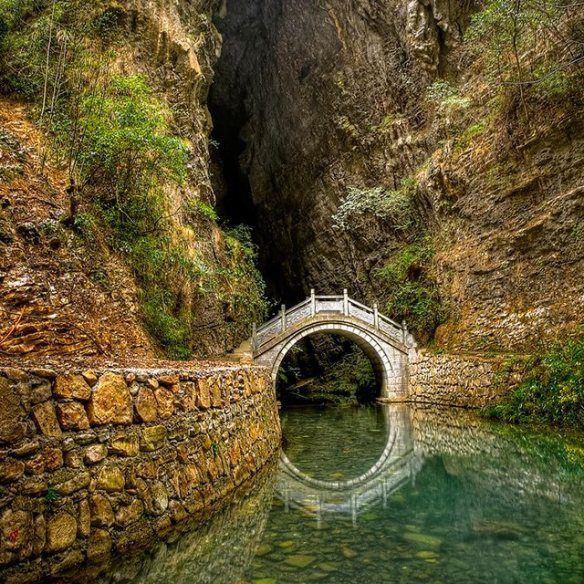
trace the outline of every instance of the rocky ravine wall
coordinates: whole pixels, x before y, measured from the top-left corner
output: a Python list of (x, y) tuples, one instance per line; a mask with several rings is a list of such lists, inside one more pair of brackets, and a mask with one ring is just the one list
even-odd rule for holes
[(95, 371), (58, 373), (48, 370), (0, 369), (0, 568), (0, 581), (41, 580), (83, 563), (97, 564), (167, 533), (174, 524), (214, 505), (259, 470), (271, 457), (280, 444), (280, 428), (273, 388), (265, 371), (258, 367), (224, 366), (206, 372), (168, 371)]
[(414, 402), (466, 407), (481, 407), (494, 402), (508, 392), (521, 378), (521, 363), (510, 364), (502, 357), (489, 358), (470, 355), (435, 354), (427, 351), (419, 351), (414, 359), (410, 362), (408, 400)]

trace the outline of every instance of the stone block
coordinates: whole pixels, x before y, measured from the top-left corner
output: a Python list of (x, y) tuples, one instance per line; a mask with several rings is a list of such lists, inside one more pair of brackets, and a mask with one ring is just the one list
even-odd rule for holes
[(143, 514), (144, 510), (144, 505), (140, 499), (136, 499), (128, 505), (120, 507), (116, 513), (115, 518), (117, 524), (124, 527), (138, 521)]
[(114, 438), (111, 443), (109, 449), (111, 453), (121, 456), (128, 457), (136, 456), (140, 450), (140, 446), (138, 437), (133, 435), (126, 435), (128, 436), (121, 435)]
[(83, 401), (85, 401), (89, 399), (91, 395), (91, 389), (85, 379), (82, 375), (58, 375), (55, 381), (53, 389), (53, 395), (59, 398), (70, 399), (74, 398)]
[(100, 563), (107, 559), (110, 555), (112, 550), (113, 544), (111, 536), (106, 530), (100, 529), (96, 529), (91, 532), (87, 552), (87, 558), (90, 563)]
[(60, 512), (50, 517), (47, 523), (47, 535), (46, 552), (55, 552), (64, 550), (68, 548), (75, 542), (77, 535), (77, 519), (67, 512)]
[(91, 518), (91, 524), (96, 526), (105, 527), (110, 527), (114, 522), (114, 512), (110, 500), (106, 495), (99, 493), (94, 493), (91, 498), (90, 506)]
[(105, 466), (100, 468), (97, 477), (97, 488), (105, 490), (110, 492), (121, 491), (123, 490), (125, 483), (124, 475), (121, 469), (116, 466)]
[(157, 450), (162, 447), (166, 440), (167, 432), (166, 427), (159, 425), (156, 426), (145, 427), (143, 430), (140, 445), (142, 450), (149, 452)]
[(157, 401), (152, 390), (145, 388), (140, 388), (135, 401), (135, 408), (138, 419), (143, 422), (147, 423), (156, 421), (158, 417), (158, 410)]
[(25, 425), (23, 422), (25, 414), (24, 410), (21, 405), (19, 396), (14, 387), (6, 378), (0, 376), (0, 404), (2, 404), (0, 408), (0, 442), (10, 443), (15, 442), (24, 437), (25, 433)]
[(132, 404), (132, 399), (124, 378), (120, 375), (112, 373), (104, 373), (99, 380), (93, 389), (88, 406), (88, 410), (89, 420), (92, 425), (117, 424), (131, 424), (133, 419)]
[(158, 408), (158, 414), (161, 418), (166, 419), (170, 418), (174, 412), (174, 395), (172, 391), (168, 389), (163, 387), (158, 387), (154, 392)]
[(55, 409), (52, 403), (48, 401), (38, 405), (33, 408), (33, 417), (39, 429), (45, 436), (57, 438), (62, 436), (62, 431), (57, 419)]
[(106, 458), (108, 454), (108, 450), (106, 445), (102, 444), (94, 444), (87, 448), (84, 456), (84, 460), (86, 464), (91, 465), (96, 464), (100, 462)]
[(58, 419), (63, 429), (70, 430), (78, 430), (89, 429), (90, 426), (86, 411), (82, 404), (78, 402), (57, 403), (57, 409)]

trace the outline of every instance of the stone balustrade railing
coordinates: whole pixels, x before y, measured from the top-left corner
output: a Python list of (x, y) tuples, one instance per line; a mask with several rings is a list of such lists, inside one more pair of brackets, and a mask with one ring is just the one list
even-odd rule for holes
[(408, 331), (405, 323), (400, 324), (380, 313), (377, 304), (369, 307), (349, 297), (346, 289), (342, 295), (316, 295), (314, 290), (311, 290), (311, 295), (307, 299), (291, 308), (282, 305), (279, 314), (259, 327), (254, 326), (252, 338), (252, 350), (254, 354), (261, 347), (294, 326), (306, 319), (312, 318), (320, 314), (326, 315), (337, 314), (344, 317), (352, 317), (372, 327), (382, 333), (405, 343), (408, 335)]

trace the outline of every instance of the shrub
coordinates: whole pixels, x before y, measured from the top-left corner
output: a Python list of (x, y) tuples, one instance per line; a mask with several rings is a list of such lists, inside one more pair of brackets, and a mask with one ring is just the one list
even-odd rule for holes
[(394, 255), (390, 261), (374, 274), (383, 281), (386, 288), (385, 295), (387, 312), (395, 319), (399, 321), (405, 320), (416, 335), (423, 340), (428, 340), (432, 335), (437, 327), (445, 320), (446, 311), (439, 295), (437, 285), (428, 275), (428, 265), (434, 254), (429, 240), (425, 238), (406, 246)]
[(529, 422), (550, 424), (584, 429), (584, 328), (579, 336), (563, 344), (556, 345), (543, 355), (533, 359), (525, 367), (526, 375), (521, 383), (498, 403), (483, 410), (483, 414), (489, 417), (513, 423)]
[(371, 215), (381, 219), (390, 221), (394, 229), (403, 230), (410, 228), (414, 221), (412, 207), (412, 198), (418, 185), (415, 179), (403, 179), (399, 189), (392, 190), (379, 186), (368, 188), (349, 187), (347, 194), (341, 203), (333, 219), (334, 224), (341, 229), (348, 230), (353, 226), (357, 217)]

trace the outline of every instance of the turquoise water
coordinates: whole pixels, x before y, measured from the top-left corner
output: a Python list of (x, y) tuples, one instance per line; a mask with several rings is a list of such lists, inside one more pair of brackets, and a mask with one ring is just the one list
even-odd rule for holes
[(490, 424), (460, 410), (437, 410), (395, 406), (357, 408), (292, 408), (281, 413), (286, 446), (280, 463), (259, 478), (253, 490), (202, 529), (117, 566), (104, 578), (111, 582), (142, 582), (263, 584), (317, 582), (330, 583), (550, 583), (567, 584), (584, 582), (584, 439), (563, 437), (553, 431), (536, 431)]

